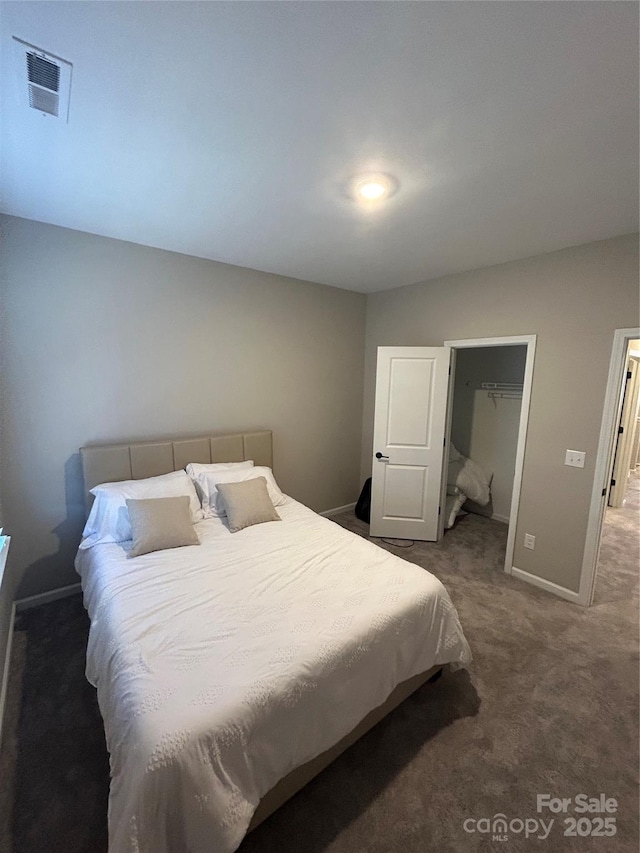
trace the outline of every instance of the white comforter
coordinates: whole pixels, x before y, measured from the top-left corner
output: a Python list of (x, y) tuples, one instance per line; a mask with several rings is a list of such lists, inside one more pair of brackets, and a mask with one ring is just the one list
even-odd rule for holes
[(472, 659), (454, 608), (443, 585), (427, 571), (389, 554), (291, 500), (277, 509), (284, 521), (257, 525), (232, 535), (219, 519), (205, 521), (195, 526), (203, 544), (126, 559), (129, 545), (103, 544), (79, 552), (76, 562), (91, 620), (86, 676), (97, 688), (112, 763), (109, 819), (110, 853), (229, 853), (239, 846), (260, 798), (288, 772), (334, 744), (389, 695), (397, 683), (436, 664), (465, 665)]

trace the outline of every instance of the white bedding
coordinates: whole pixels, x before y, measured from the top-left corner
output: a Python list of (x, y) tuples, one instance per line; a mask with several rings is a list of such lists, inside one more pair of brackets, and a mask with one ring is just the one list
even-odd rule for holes
[(79, 552), (76, 560), (91, 621), (86, 674), (97, 689), (111, 760), (109, 819), (110, 853), (229, 853), (239, 846), (260, 798), (292, 769), (330, 747), (353, 728), (369, 711), (383, 702), (398, 683), (437, 664), (467, 665), (472, 658), (448, 593), (434, 576), (346, 531), (291, 499), (277, 509), (283, 521), (258, 525), (232, 535), (218, 518), (196, 524), (202, 544), (126, 559), (130, 543), (98, 545)]

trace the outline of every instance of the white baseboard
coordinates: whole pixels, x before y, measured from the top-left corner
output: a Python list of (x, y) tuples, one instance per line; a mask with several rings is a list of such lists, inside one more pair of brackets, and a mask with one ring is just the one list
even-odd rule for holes
[(539, 588), (551, 593), (559, 597), (574, 603), (579, 603), (579, 593), (568, 589), (562, 586), (548, 580), (532, 574), (513, 566), (511, 571), (511, 575)]
[(8, 634), (5, 657), (3, 665), (2, 676), (0, 690), (0, 742), (1, 744), (2, 728), (4, 711), (7, 693), (10, 665), (13, 635), (16, 610), (15, 601), (12, 606), (8, 629)]
[(17, 612), (18, 612), (73, 595), (81, 591), (81, 583), (76, 583), (63, 587), (20, 599), (15, 602)]
[(319, 515), (326, 517), (332, 516), (344, 511), (353, 510), (356, 505), (356, 501), (345, 505), (326, 510), (319, 513)]
[(501, 514), (498, 514), (494, 513), (491, 517), (492, 520), (496, 520), (500, 522), (504, 523), (508, 525), (510, 522), (510, 518)]

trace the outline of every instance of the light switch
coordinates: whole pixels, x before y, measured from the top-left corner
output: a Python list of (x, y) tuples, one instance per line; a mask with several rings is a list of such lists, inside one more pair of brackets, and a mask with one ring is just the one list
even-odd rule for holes
[(567, 450), (565, 456), (565, 465), (570, 466), (581, 468), (584, 468), (585, 463), (585, 459), (586, 453), (581, 451)]

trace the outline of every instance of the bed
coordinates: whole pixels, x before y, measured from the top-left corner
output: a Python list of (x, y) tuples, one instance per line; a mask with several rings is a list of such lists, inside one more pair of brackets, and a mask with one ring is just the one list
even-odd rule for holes
[[(201, 544), (153, 552), (129, 559), (130, 542), (83, 543), (75, 560), (91, 622), (87, 654), (87, 678), (96, 687), (110, 755), (109, 853), (232, 853), (249, 831), (444, 665), (466, 666), (472, 657), (447, 591), (433, 575), (352, 534), (285, 495), (276, 522), (257, 524), (233, 534), (222, 518), (208, 518), (194, 524)], [(182, 469), (187, 463), (249, 460), (272, 468), (271, 432), (263, 432), (81, 449), (86, 492), (98, 484), (153, 477)]]

